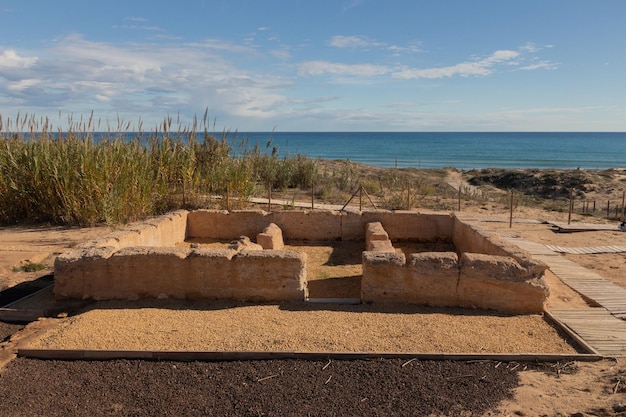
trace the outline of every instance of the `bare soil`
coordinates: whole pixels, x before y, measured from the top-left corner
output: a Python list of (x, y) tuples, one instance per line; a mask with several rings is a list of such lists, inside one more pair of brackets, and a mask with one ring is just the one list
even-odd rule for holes
[(0, 415), (64, 417), (71, 416), (259, 416), (427, 416), (480, 415), (512, 395), (512, 389), (518, 384), (518, 371), (504, 363), (497, 367), (497, 363), (429, 362), (394, 360), (350, 361), (292, 361), (194, 362), (190, 363), (131, 361), (87, 362), (67, 362), (18, 359), (10, 363), (0, 379)]
[[(287, 361), (192, 363), (129, 361), (88, 362), (38, 361), (19, 358), (10, 362), (0, 373), (0, 415), (42, 416), (70, 415), (387, 415), (566, 416), (626, 416), (626, 363), (625, 359), (547, 364), (538, 367), (527, 364), (469, 363), (414, 361), (403, 367), (404, 361), (391, 360), (332, 362)], [(463, 187), (462, 211), (479, 218), (509, 218), (508, 189), (512, 184), (519, 194), (513, 217), (567, 221), (567, 202), (564, 191), (573, 185), (582, 191), (575, 193), (579, 206), (583, 199), (597, 199), (598, 211), (592, 216), (574, 212), (572, 222), (608, 222), (600, 210), (608, 201), (619, 202), (625, 185), (624, 172), (617, 170), (579, 173), (544, 170), (510, 177), (501, 185), (497, 181), (467, 182), (482, 173), (451, 170), (401, 170), (401, 174), (424, 178), (434, 191), (424, 190), (421, 209), (457, 210), (453, 184)], [(0, 290), (49, 274), (55, 255), (79, 242), (106, 233), (104, 229), (65, 229), (38, 227), (0, 228)], [(483, 226), (504, 235), (516, 235), (531, 241), (562, 246), (626, 245), (626, 233), (607, 232), (556, 233), (546, 224), (514, 223), (510, 229), (507, 222), (481, 222)], [(319, 281), (353, 277), (328, 286), (317, 284), (320, 296), (341, 288), (350, 294), (360, 273), (356, 269), (351, 276), (336, 270), (339, 266), (350, 268), (352, 264), (338, 256), (340, 251), (319, 246)], [(622, 286), (626, 281), (624, 254), (563, 255)], [(585, 306), (580, 296), (549, 273), (545, 276), (551, 290), (548, 306)], [(336, 315), (349, 313), (326, 308), (306, 312), (273, 306), (279, 313), (321, 315), (309, 329), (327, 321), (329, 328), (341, 327)], [(474, 319), (451, 311), (432, 311), (422, 314), (441, 324), (442, 333), (455, 340), (457, 329), (448, 319)], [(112, 316), (98, 325), (111, 341), (127, 339), (115, 330), (129, 324)], [(508, 323), (494, 331), (506, 339), (520, 339), (527, 322), (521, 327)], [(224, 327), (222, 333), (237, 333), (243, 323), (242, 339), (253, 340), (255, 336), (245, 320)], [(13, 268), (28, 262), (45, 262), (50, 268), (38, 273), (13, 272)], [(158, 316), (151, 318), (157, 307), (127, 309), (151, 323), (160, 323)], [(16, 330), (13, 339), (19, 339), (21, 325), (0, 323), (0, 341)], [(198, 316), (192, 319), (201, 331), (221, 321)], [(186, 315), (207, 312), (205, 307), (194, 309), (163, 308), (169, 316), (187, 309)], [(556, 188), (543, 191), (531, 177), (539, 177), (546, 184), (551, 183), (550, 175), (556, 180)], [(374, 180), (385, 174), (381, 169), (358, 166)], [(364, 325), (364, 339), (372, 339), (377, 324)], [(0, 353), (16, 347), (7, 341), (0, 343)], [(95, 308), (61, 323), (87, 317)], [(281, 323), (275, 323), (274, 334), (281, 334)], [(391, 312), (366, 313), (392, 317)], [(148, 339), (159, 334), (154, 331), (142, 336)], [(221, 313), (237, 310), (228, 308), (215, 310)], [(117, 307), (102, 310), (112, 315)], [(436, 339), (431, 329), (424, 333)], [(493, 322), (482, 322), (485, 327), (493, 326)], [(507, 321), (516, 317), (495, 317)], [(136, 338), (131, 332), (128, 344)], [(492, 318), (480, 314), (480, 320)], [(52, 331), (62, 332), (63, 325)]]

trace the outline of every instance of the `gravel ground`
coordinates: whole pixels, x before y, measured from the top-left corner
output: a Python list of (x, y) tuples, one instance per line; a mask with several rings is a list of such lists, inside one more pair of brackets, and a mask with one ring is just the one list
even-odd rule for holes
[(499, 402), (510, 397), (518, 382), (518, 372), (507, 365), (490, 362), (469, 363), (465, 362), (384, 360), (358, 361), (294, 361), (290, 360), (234, 362), (149, 362), (143, 361), (75, 362), (17, 359), (10, 363), (0, 376), (0, 415), (23, 416), (234, 416), (419, 416), (436, 415), (477, 416), (494, 409)]
[(294, 303), (263, 305), (252, 305), (221, 301), (213, 301), (140, 300), (136, 302), (107, 301), (92, 304), (89, 310), (75, 316), (59, 320), (59, 325), (28, 346), (32, 348), (74, 349), (154, 350), (247, 351), (288, 351), (403, 352), (498, 353), (576, 353), (575, 349), (539, 315), (507, 315), (494, 312), (466, 309), (447, 309), (400, 305), (345, 305)]

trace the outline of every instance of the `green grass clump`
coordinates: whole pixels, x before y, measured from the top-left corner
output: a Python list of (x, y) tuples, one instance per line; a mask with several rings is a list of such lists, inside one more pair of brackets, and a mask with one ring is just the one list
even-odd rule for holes
[(44, 270), (48, 267), (44, 264), (40, 263), (30, 263), (30, 262), (15, 268), (13, 268), (13, 272), (37, 272), (43, 270)]

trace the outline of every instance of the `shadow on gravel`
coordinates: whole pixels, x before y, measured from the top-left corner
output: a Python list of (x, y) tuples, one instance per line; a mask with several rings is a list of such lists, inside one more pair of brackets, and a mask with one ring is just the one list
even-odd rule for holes
[(13, 287), (7, 288), (0, 292), (0, 308), (36, 292), (51, 285), (54, 281), (54, 277), (53, 274), (47, 274), (34, 280), (23, 282)]

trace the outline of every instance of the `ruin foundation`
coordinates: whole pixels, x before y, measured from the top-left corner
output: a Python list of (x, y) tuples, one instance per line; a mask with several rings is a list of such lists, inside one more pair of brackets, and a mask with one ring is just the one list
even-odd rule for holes
[[(179, 211), (128, 227), (98, 240), (86, 243), (58, 257), (55, 263), (55, 294), (57, 298), (104, 299), (174, 298), (185, 299), (227, 299), (271, 302), (307, 300), (306, 254), (284, 249), (284, 241), (326, 241), (349, 240), (363, 241), (363, 275), (361, 281), (361, 300), (368, 303), (395, 302), (447, 307), (464, 307), (496, 310), (515, 313), (541, 313), (549, 292), (542, 276), (547, 266), (531, 258), (528, 253), (488, 232), (464, 222), (453, 214), (427, 214), (397, 211), (338, 212), (328, 211), (289, 211), (269, 213), (261, 210), (237, 211), (198, 210), (189, 212)], [(436, 242), (452, 242), (457, 252), (429, 252), (406, 255), (394, 249), (395, 241)], [(224, 250), (179, 245), (187, 239), (210, 239), (235, 242)]]

